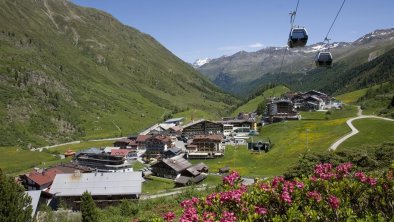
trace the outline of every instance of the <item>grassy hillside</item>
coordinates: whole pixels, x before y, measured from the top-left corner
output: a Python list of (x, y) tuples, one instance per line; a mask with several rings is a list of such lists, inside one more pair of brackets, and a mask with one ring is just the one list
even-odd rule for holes
[(13, 145), (41, 145), (73, 140), (77, 138), (93, 138), (110, 137), (130, 134), (139, 131), (151, 124), (162, 120), (166, 113), (175, 113), (190, 109), (204, 110), (215, 115), (225, 113), (237, 100), (233, 97), (220, 92), (216, 87), (192, 68), (171, 53), (150, 36), (120, 23), (110, 15), (98, 10), (80, 7), (66, 0), (12, 1), (0, 0), (0, 116), (0, 146)]
[(276, 86), (276, 87), (269, 89), (265, 90), (262, 94), (250, 100), (236, 109), (232, 114), (234, 116), (241, 112), (255, 112), (260, 103), (265, 101), (267, 98), (272, 97), (276, 97), (281, 95), (285, 93), (291, 91), (285, 86)]
[(375, 145), (380, 144), (384, 142), (394, 142), (394, 122), (384, 120), (376, 119), (360, 119), (353, 121), (353, 124), (360, 132), (347, 140), (342, 144), (338, 148), (339, 151), (342, 150), (363, 147), (361, 146), (368, 145)]
[[(282, 174), (290, 167), (297, 162), (300, 155), (305, 152), (322, 152), (327, 151), (330, 145), (338, 139), (350, 131), (345, 122), (349, 117), (356, 116), (357, 109), (349, 106), (342, 110), (334, 110), (327, 120), (324, 112), (315, 112), (299, 121), (289, 121), (268, 125), (261, 128), (260, 135), (253, 138), (254, 141), (262, 140), (266, 141), (270, 139), (274, 145), (272, 150), (267, 153), (263, 152), (259, 154), (249, 152), (245, 146), (238, 146), (236, 147), (226, 146), (225, 157), (213, 160), (203, 160), (209, 166), (211, 172), (217, 172), (219, 168), (227, 166), (238, 171), (242, 176), (262, 177), (278, 175)], [(195, 163), (200, 162), (196, 160)]]

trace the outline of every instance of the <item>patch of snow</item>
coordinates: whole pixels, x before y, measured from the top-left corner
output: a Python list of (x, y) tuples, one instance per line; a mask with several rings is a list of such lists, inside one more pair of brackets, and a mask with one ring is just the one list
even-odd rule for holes
[(193, 64), (194, 67), (198, 68), (210, 62), (212, 60), (208, 58), (204, 58), (206, 59), (197, 59)]

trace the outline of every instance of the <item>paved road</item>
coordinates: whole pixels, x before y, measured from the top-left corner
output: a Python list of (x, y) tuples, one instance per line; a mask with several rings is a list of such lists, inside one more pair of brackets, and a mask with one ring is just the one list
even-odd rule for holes
[(354, 126), (352, 123), (354, 120), (368, 118), (373, 118), (385, 120), (390, 121), (394, 121), (394, 119), (392, 119), (381, 117), (370, 115), (362, 115), (362, 111), (359, 106), (357, 106), (358, 110), (357, 117), (352, 118), (346, 121), (346, 123), (350, 128), (352, 131), (348, 134), (338, 140), (330, 146), (329, 150), (336, 150), (339, 145), (340, 145), (349, 138), (355, 135), (360, 132), (354, 127)]

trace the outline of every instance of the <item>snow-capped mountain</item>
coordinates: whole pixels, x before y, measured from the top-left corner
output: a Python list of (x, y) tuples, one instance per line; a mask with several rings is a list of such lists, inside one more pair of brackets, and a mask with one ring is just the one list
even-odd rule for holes
[(355, 43), (352, 44), (363, 44), (370, 43), (373, 41), (386, 40), (390, 40), (394, 39), (394, 28), (390, 28), (392, 29), (379, 29), (365, 35), (353, 42)]
[(193, 64), (192, 63), (193, 67), (198, 68), (210, 62), (212, 60), (208, 58), (204, 58), (206, 59), (197, 59)]
[(394, 28), (389, 29), (379, 29), (365, 35), (353, 42), (333, 42), (328, 45), (322, 42), (308, 45), (304, 47), (288, 49), (287, 46), (277, 47), (266, 47), (254, 52), (247, 52), (241, 51), (229, 56), (212, 59), (207, 63), (197, 68), (201, 73), (210, 79), (223, 90), (240, 95), (248, 90), (255, 82), (265, 78), (265, 75), (281, 72), (282, 73), (306, 73), (315, 69), (314, 62), (315, 55), (320, 51), (329, 48), (337, 65), (342, 61), (346, 64), (358, 65), (364, 62), (371, 61), (394, 47)]

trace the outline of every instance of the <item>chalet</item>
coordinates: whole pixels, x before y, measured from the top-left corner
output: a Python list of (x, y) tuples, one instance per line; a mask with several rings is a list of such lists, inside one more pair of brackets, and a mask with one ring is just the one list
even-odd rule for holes
[(223, 156), (224, 148), (223, 144), (222, 146), (223, 136), (221, 135), (195, 135), (192, 140), (187, 146), (188, 158), (191, 159), (199, 159), (214, 158), (218, 157)]
[(164, 135), (158, 135), (148, 138), (145, 142), (145, 147), (146, 151), (144, 155), (144, 156), (148, 158), (159, 155), (162, 155), (167, 149), (172, 147), (172, 141), (171, 137)]
[(270, 122), (270, 123), (274, 122), (278, 122), (286, 120), (297, 120), (301, 119), (301, 117), (295, 109), (294, 105), (292, 101), (288, 99), (275, 99), (277, 100), (272, 100), (267, 104), (266, 109), (266, 113), (265, 122)]
[(192, 164), (181, 156), (177, 156), (167, 159), (165, 159), (156, 163), (151, 166), (153, 175), (161, 177), (175, 179), (177, 176), (179, 174), (188, 168), (192, 166)]
[(109, 203), (119, 202), (125, 199), (138, 199), (140, 194), (143, 180), (141, 172), (129, 172), (107, 173), (88, 173), (82, 174), (78, 172), (71, 174), (59, 174), (56, 176), (51, 188), (50, 192), (58, 198), (59, 197), (67, 204), (74, 209), (79, 209), (79, 205), (81, 202), (81, 196), (86, 191), (90, 193), (94, 201), (100, 206), (105, 206)]
[(153, 136), (151, 135), (145, 135), (139, 134), (136, 140), (136, 142), (139, 150), (140, 149), (145, 149), (146, 147), (146, 140), (150, 138), (151, 137)]
[(323, 110), (325, 106), (325, 102), (320, 98), (316, 96), (307, 96), (303, 101), (301, 105), (300, 110)]
[(183, 126), (183, 128), (182, 135), (186, 137), (191, 137), (195, 135), (203, 135), (218, 134), (222, 134), (223, 136), (223, 124), (205, 120), (204, 121), (203, 119), (198, 121), (192, 122)]
[(22, 183), (27, 190), (47, 190), (51, 185), (56, 175), (58, 174), (65, 173), (59, 169), (55, 168), (51, 168), (53, 169), (40, 169), (20, 176)]
[(188, 168), (183, 172), (182, 171), (182, 175), (191, 177), (195, 177), (201, 174), (202, 173), (208, 173), (209, 169), (207, 165), (203, 163), (199, 163), (199, 164), (194, 165)]

